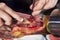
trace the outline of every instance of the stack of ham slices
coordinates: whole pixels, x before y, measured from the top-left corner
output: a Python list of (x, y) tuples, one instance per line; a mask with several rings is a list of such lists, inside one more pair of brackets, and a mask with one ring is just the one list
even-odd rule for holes
[(27, 18), (26, 13), (23, 17), (22, 15), (23, 19), (24, 17), (25, 19), (22, 23), (18, 24), (12, 26), (12, 29), (11, 34), (16, 37), (20, 37), (24, 35), (28, 35), (33, 34), (39, 31), (42, 31), (45, 27), (43, 25), (43, 21), (42, 20), (37, 17), (39, 16), (36, 16), (32, 18), (30, 18), (29, 14)]
[[(23, 36), (26, 35), (31, 35), (37, 32), (38, 32), (42, 31), (45, 27), (43, 25), (43, 20), (39, 19), (39, 17), (37, 16), (30, 18), (32, 16), (25, 14), (19, 14), (21, 18), (22, 16), (24, 19), (25, 20), (21, 23), (14, 24), (10, 26), (6, 27), (6, 24), (5, 27), (1, 27), (0, 30), (0, 32), (5, 33), (5, 37), (8, 33), (9, 36), (15, 37), (19, 37), (18, 38)], [(3, 31), (5, 32), (2, 32)]]

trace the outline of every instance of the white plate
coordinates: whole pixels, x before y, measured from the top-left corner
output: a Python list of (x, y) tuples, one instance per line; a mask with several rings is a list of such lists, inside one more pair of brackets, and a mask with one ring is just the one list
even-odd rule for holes
[(16, 38), (13, 40), (46, 40), (43, 35), (27, 35), (29, 36), (25, 36), (21, 38)]

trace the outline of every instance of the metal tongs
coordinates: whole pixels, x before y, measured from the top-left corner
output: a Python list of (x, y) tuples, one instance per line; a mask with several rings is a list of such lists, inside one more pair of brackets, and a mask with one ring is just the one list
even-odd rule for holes
[[(32, 11), (32, 13), (35, 6), (35, 2), (38, 0), (33, 0), (33, 1)], [(39, 13), (39, 15), (38, 15), (41, 19), (43, 16), (43, 15)], [(35, 17), (31, 15), (30, 17), (31, 19)]]
[[(35, 2), (38, 0), (33, 0), (33, 1), (32, 11), (32, 13), (35, 6)], [(43, 16), (42, 11), (41, 14), (40, 12), (38, 16), (41, 18), (43, 18)], [(34, 18), (35, 17), (31, 15), (30, 18)]]
[[(33, 0), (32, 12), (33, 12), (33, 10), (35, 6), (35, 0)], [(34, 15), (33, 17), (31, 13), (30, 19), (34, 18)]]

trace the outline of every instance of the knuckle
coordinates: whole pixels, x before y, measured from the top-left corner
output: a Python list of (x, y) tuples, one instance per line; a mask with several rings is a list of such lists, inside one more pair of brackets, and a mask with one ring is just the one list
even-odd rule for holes
[(9, 17), (8, 22), (11, 22), (12, 20), (12, 18), (10, 18)]
[(6, 6), (6, 4), (4, 3), (0, 3), (0, 8), (2, 8)]
[(12, 18), (8, 18), (10, 19), (6, 20), (5, 24), (7, 25), (11, 25), (12, 21)]
[(5, 21), (8, 22), (12, 22), (12, 18), (8, 16), (5, 17), (7, 17)]

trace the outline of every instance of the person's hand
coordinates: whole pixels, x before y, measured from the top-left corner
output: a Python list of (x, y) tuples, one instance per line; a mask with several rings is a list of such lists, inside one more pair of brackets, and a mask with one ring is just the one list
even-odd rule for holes
[[(38, 15), (42, 10), (43, 9), (49, 9), (55, 7), (56, 3), (57, 5), (58, 0), (37, 0), (35, 3), (35, 7), (33, 9), (32, 15)], [(33, 5), (33, 3), (30, 7), (31, 10)]]
[[(11, 18), (15, 18), (18, 22), (22, 22), (23, 19), (21, 18), (19, 14), (18, 14), (10, 8), (4, 3), (0, 3), (0, 26), (4, 25), (2, 24), (10, 25), (11, 24), (13, 19)], [(3, 21), (4, 19), (4, 23)]]

